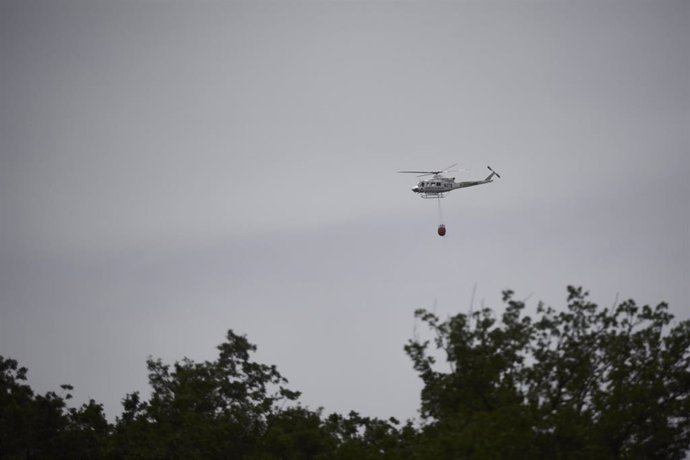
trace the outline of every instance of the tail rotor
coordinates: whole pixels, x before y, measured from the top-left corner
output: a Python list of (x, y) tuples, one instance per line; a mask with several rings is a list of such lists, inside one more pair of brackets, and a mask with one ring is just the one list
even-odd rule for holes
[(500, 178), (502, 177), (489, 166), (486, 167), (492, 172), (492, 175), (494, 175), (498, 177), (499, 178)]

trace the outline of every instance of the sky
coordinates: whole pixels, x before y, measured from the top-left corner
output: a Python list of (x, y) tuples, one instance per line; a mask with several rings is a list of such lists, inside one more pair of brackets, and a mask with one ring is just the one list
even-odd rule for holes
[[(29, 369), (29, 383), (40, 393), (71, 383), (77, 404), (94, 397), (112, 419), (121, 413), (120, 399), (132, 391), (148, 392), (145, 362), (149, 355), (170, 363), (183, 358), (212, 361), (229, 328), (258, 344), (257, 361), (275, 365), (311, 409), (403, 419), (418, 417), (420, 382), (402, 348), (408, 340), (425, 332), (412, 316), (416, 308), (428, 308), (442, 317), (485, 305), (501, 313), (501, 290), (511, 288), (532, 312), (539, 301), (562, 310), (568, 284), (584, 286), (603, 307), (629, 297), (644, 305), (667, 301), (679, 321), (690, 317), (690, 3), (683, 1), (351, 1), (267, 2), (199, 1), (9, 1), (0, 1), (0, 355), (14, 358)], [(468, 171), (453, 173), (460, 180), (484, 179), (489, 164), (503, 177), (493, 183), (452, 192), (442, 202), (446, 237), (436, 235), (439, 218), (436, 200), (422, 200), (411, 191), (418, 178), (395, 171), (440, 169), (455, 162)]]

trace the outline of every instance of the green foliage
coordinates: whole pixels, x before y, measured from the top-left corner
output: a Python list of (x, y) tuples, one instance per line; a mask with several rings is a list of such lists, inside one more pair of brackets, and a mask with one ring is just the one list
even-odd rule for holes
[(422, 425), (367, 417), (354, 412), (324, 416), (321, 409), (313, 411), (298, 404), (299, 393), (286, 388), (287, 381), (274, 366), (257, 363), (251, 358), (257, 347), (230, 329), (215, 361), (194, 362), (186, 358), (171, 365), (150, 357), (147, 362), (151, 394), (145, 401), (137, 391), (122, 398), (123, 410), (115, 424), (108, 424), (101, 405), (92, 400), (77, 408), (68, 408), (72, 387), (64, 384), (60, 393), (35, 394), (26, 383), (27, 370), (11, 359), (0, 358), (0, 458), (5, 459), (203, 459), (295, 460), (398, 459), (682, 459), (690, 444), (690, 321), (674, 322), (666, 304), (639, 307), (630, 299), (610, 309), (596, 306), (581, 288), (568, 287), (567, 307), (561, 312), (538, 304), (535, 320), (523, 314), (525, 303), (514, 300), (512, 291), (504, 291), (505, 312), (497, 318), (489, 308), (443, 320), (422, 309), (415, 315), (431, 329), (431, 340), (411, 339), (404, 348), (424, 384), (421, 396)]
[[(66, 409), (65, 400), (71, 398), (69, 392), (63, 397), (51, 391), (43, 395), (35, 395), (26, 382), (27, 369), (18, 365), (17, 361), (0, 357), (0, 458), (15, 459), (36, 459), (101, 458), (105, 455), (110, 427), (105, 418), (102, 406), (92, 400), (78, 409)], [(63, 384), (62, 389), (66, 391), (73, 390), (71, 386)]]
[(346, 418), (338, 414), (332, 414), (325, 420), (325, 429), (335, 440), (336, 447), (325, 458), (344, 459), (394, 459), (406, 457), (411, 453), (412, 443), (414, 436), (414, 430), (410, 422), (402, 428), (398, 428), (399, 422), (394, 418), (383, 420), (361, 416), (352, 410)]
[(242, 458), (257, 454), (261, 450), (259, 440), (266, 430), (268, 419), (273, 413), (276, 402), (296, 400), (299, 394), (282, 387), (288, 381), (280, 375), (275, 366), (269, 366), (252, 361), (249, 355), (257, 349), (245, 337), (236, 335), (230, 329), (224, 343), (220, 345), (218, 359), (212, 362), (195, 363), (187, 358), (171, 366), (150, 358), (147, 362), (152, 393), (149, 402), (141, 402), (137, 393), (127, 395), (123, 401), (124, 413), (117, 423), (115, 441), (117, 454), (122, 457), (167, 458)]
[(380, 456), (398, 449), (398, 432), (392, 423), (364, 417), (352, 412), (348, 418), (334, 414), (323, 420), (320, 411), (311, 411), (298, 405), (285, 408), (278, 405), (296, 401), (300, 394), (283, 387), (288, 382), (274, 367), (251, 361), (251, 354), (257, 348), (245, 338), (230, 330), (224, 343), (220, 345), (218, 359), (212, 362), (196, 363), (186, 359), (169, 366), (158, 360), (148, 359), (149, 380), (153, 392), (148, 402), (142, 402), (138, 393), (128, 394), (123, 401), (123, 413), (116, 423), (113, 456), (117, 458), (291, 459), (362, 458), (399, 458), (399, 456)]
[(631, 299), (611, 309), (602, 309), (587, 299), (588, 294), (580, 288), (568, 287), (567, 310), (559, 312), (539, 304), (537, 321), (522, 315), (525, 303), (514, 300), (512, 291), (504, 292), (505, 311), (499, 322), (487, 308), (468, 315), (459, 314), (443, 322), (427, 311), (420, 310), (415, 313), (434, 332), (434, 348), (443, 352), (450, 367), (448, 373), (437, 370), (429, 341), (411, 340), (405, 348), (425, 385), (422, 394), (421, 414), (428, 421), (421, 434), (420, 450), (432, 458), (512, 458), (517, 451), (524, 458), (607, 459), (622, 458), (681, 459), (690, 444), (690, 324), (687, 320), (671, 327), (672, 317), (666, 304), (639, 307)]
[(266, 432), (263, 438), (264, 454), (263, 458), (305, 459), (316, 458), (322, 458), (326, 453), (335, 451), (336, 441), (323, 427), (323, 423), (320, 411), (314, 412), (300, 406), (277, 411), (268, 418)]

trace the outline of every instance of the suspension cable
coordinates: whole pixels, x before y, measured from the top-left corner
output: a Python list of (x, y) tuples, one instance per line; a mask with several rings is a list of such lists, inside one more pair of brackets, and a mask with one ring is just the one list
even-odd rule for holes
[(437, 197), (438, 205), (439, 223), (439, 225), (444, 225), (444, 221), (441, 204), (441, 196)]

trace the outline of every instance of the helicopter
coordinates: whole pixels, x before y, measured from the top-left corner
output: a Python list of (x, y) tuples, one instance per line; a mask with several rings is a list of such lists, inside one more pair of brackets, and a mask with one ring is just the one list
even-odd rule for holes
[(446, 177), (442, 174), (457, 171), (452, 169), (458, 164), (456, 163), (442, 170), (436, 171), (397, 171), (400, 173), (409, 173), (418, 174), (417, 178), (432, 175), (431, 179), (422, 180), (411, 190), (424, 198), (438, 198), (439, 224), (437, 231), (438, 235), (442, 237), (446, 235), (446, 228), (443, 222), (443, 216), (440, 199), (445, 197), (445, 194), (453, 190), (489, 183), (493, 181), (494, 176), (500, 178), (500, 175), (493, 170), (490, 166), (486, 167), (492, 172), (484, 180), (455, 182), (455, 177)]
[(456, 163), (442, 170), (436, 171), (397, 171), (400, 173), (407, 173), (418, 174), (417, 178), (432, 175), (431, 179), (421, 180), (416, 186), (411, 189), (414, 192), (419, 194), (423, 198), (444, 198), (446, 193), (457, 189), (469, 187), (493, 182), (494, 176), (499, 178), (502, 177), (489, 166), (486, 166), (492, 173), (483, 180), (455, 182), (455, 177), (445, 177), (443, 174), (450, 172), (455, 172), (460, 170), (452, 170), (458, 164)]

